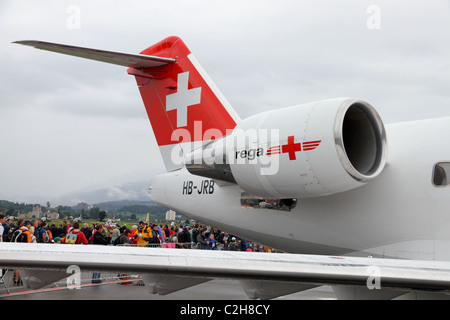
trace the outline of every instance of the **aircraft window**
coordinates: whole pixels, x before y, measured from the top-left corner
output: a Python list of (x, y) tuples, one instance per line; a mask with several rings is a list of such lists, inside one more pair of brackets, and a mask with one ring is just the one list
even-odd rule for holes
[(450, 162), (439, 162), (434, 166), (433, 175), (433, 184), (438, 187), (441, 186), (446, 186), (450, 184)]
[(297, 199), (292, 198), (282, 199), (267, 199), (250, 195), (246, 193), (241, 193), (241, 206), (248, 209), (269, 209), (276, 210), (289, 211), (295, 207), (297, 203)]

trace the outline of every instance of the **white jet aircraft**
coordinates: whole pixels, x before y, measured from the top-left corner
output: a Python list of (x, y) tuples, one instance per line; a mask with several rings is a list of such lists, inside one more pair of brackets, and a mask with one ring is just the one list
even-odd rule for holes
[(251, 298), (271, 298), (325, 284), (332, 285), (338, 298), (445, 298), (450, 286), (450, 187), (450, 148), (450, 118), (444, 118), (384, 125), (373, 106), (361, 99), (345, 98), (321, 101), (263, 112), (242, 120), (233, 109), (180, 38), (170, 37), (137, 54), (126, 54), (37, 41), (20, 41), (16, 43), (46, 50), (129, 67), (127, 72), (135, 77), (168, 173), (153, 177), (151, 197), (153, 201), (187, 216), (248, 239), (282, 250), (290, 254), (272, 254), (229, 252), (206, 252), (195, 250), (151, 250), (144, 248), (2, 244), (0, 248), (0, 266), (20, 268), (28, 287), (37, 288), (67, 276), (66, 269), (71, 264), (90, 270), (128, 270), (141, 273), (151, 292), (165, 294), (215, 278), (242, 279), (243, 288)]

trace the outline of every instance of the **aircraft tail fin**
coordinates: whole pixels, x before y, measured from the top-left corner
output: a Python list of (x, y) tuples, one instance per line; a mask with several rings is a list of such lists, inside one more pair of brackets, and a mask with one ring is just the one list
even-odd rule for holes
[(135, 76), (145, 106), (167, 169), (170, 171), (181, 167), (185, 154), (200, 146), (202, 142), (218, 138), (227, 134), (227, 130), (232, 130), (238, 122), (239, 118), (228, 102), (220, 92), (180, 38), (176, 37), (170, 37), (140, 52), (144, 55), (157, 56), (176, 59), (175, 63), (153, 68), (143, 68), (129, 67), (128, 73)]
[(128, 67), (128, 73), (136, 78), (137, 84), (165, 164), (168, 171), (176, 170), (182, 167), (185, 155), (206, 142), (225, 135), (236, 126), (240, 119), (236, 113), (208, 76), (181, 39), (177, 37), (169, 37), (137, 54), (131, 54), (78, 47), (39, 41), (18, 41), (14, 43), (31, 46), (40, 49), (79, 57)]

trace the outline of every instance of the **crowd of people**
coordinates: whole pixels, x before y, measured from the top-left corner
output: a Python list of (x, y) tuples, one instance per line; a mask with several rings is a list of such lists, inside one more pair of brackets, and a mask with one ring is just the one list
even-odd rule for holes
[[(126, 225), (121, 226), (117, 224), (113, 226), (107, 226), (100, 223), (90, 225), (85, 222), (81, 228), (79, 222), (75, 221), (68, 222), (64, 221), (58, 227), (54, 224), (49, 225), (44, 221), (38, 219), (32, 221), (20, 219), (15, 224), (13, 219), (8, 219), (0, 213), (0, 242), (15, 242), (84, 245), (110, 245), (148, 247), (162, 247), (188, 249), (245, 251), (273, 252), (273, 249), (251, 243), (225, 232), (212, 227), (198, 224), (192, 226), (188, 224), (177, 226), (159, 225), (142, 221), (128, 229)], [(14, 270), (13, 285), (20, 286), (22, 281), (18, 270)], [(92, 277), (92, 283), (101, 283), (100, 272), (93, 272)], [(2, 272), (0, 268), (0, 280), (2, 277)]]
[(46, 222), (38, 219), (32, 221), (19, 219), (15, 225), (12, 219), (7, 221), (5, 215), (0, 215), (0, 241), (8, 242), (49, 243), (64, 244), (137, 246), (142, 247), (158, 247), (162, 246), (176, 248), (214, 250), (249, 251), (271, 251), (271, 249), (254, 244), (250, 244), (246, 241), (228, 233), (209, 226), (197, 224), (192, 226), (188, 224), (179, 226), (175, 225), (159, 225), (142, 221), (130, 228), (125, 225), (106, 226), (100, 223), (90, 225), (85, 222), (81, 228), (79, 222), (75, 221), (68, 223), (64, 221), (58, 227), (54, 224), (49, 226)]

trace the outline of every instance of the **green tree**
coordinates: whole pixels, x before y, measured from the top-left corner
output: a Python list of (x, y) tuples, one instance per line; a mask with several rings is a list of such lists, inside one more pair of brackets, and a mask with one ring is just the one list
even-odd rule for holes
[(18, 213), (17, 210), (16, 210), (12, 208), (10, 210), (9, 208), (6, 212), (6, 216), (18, 216), (17, 213)]
[(99, 216), (100, 209), (98, 207), (94, 207), (90, 209), (89, 214), (90, 219), (97, 219)]
[(103, 210), (101, 211), (99, 211), (98, 215), (98, 219), (99, 221), (103, 221), (106, 217), (107, 213)]

